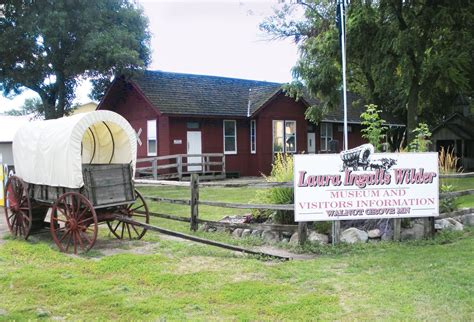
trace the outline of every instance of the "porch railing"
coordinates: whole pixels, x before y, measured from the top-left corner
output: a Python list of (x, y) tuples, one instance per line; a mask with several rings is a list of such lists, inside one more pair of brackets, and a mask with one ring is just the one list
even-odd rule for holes
[(197, 173), (203, 179), (222, 179), (226, 177), (225, 155), (220, 153), (206, 153), (204, 154), (181, 154), (144, 158), (137, 159), (137, 168), (136, 170), (137, 176), (144, 177), (150, 177), (156, 180), (161, 179), (173, 179), (184, 180), (188, 179), (192, 173)]

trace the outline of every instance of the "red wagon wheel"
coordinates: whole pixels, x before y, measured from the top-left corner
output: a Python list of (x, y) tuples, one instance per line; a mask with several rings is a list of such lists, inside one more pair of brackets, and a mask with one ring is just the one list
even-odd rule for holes
[[(142, 238), (146, 233), (147, 229), (140, 226), (135, 225), (131, 224), (118, 220), (112, 221), (107, 221), (107, 224), (110, 230), (116, 238), (121, 239), (127, 238), (131, 240), (138, 240)], [(127, 217), (132, 220), (148, 224), (149, 222), (149, 211), (145, 200), (139, 192), (135, 189), (135, 202), (120, 209), (119, 212), (122, 215)]]
[(5, 196), (5, 214), (8, 227), (11, 233), (15, 236), (19, 236), (27, 239), (31, 230), (32, 222), (32, 216), (30, 198), (29, 200), (27, 184), (20, 178), (16, 176), (13, 176), (8, 179), (4, 194)]
[(68, 252), (73, 250), (76, 255), (79, 250), (86, 252), (92, 248), (97, 238), (98, 226), (97, 215), (92, 205), (88, 199), (79, 193), (75, 192), (70, 192), (62, 195), (57, 199), (53, 206), (50, 227), (53, 239), (62, 252)]

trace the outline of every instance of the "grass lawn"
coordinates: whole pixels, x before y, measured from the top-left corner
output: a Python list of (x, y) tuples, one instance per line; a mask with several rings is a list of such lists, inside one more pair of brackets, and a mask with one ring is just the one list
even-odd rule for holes
[[(461, 178), (457, 179), (442, 179), (441, 182), (442, 184), (451, 185), (453, 186), (455, 191), (467, 190), (474, 189), (474, 178)], [(469, 196), (465, 196), (457, 198), (459, 208), (474, 208), (474, 195), (467, 195)]]
[[(150, 232), (144, 237), (145, 244), (139, 242), (117, 254), (106, 256), (100, 250), (93, 250), (86, 256), (70, 256), (58, 252), (49, 237), (33, 238), (29, 241), (13, 240), (0, 241), (0, 320), (62, 319), (177, 320), (303, 320), (314, 319), (337, 320), (472, 320), (474, 316), (474, 230), (468, 228), (463, 232), (444, 232), (436, 235), (436, 239), (416, 242), (326, 246), (317, 259), (298, 261), (265, 261), (255, 257), (243, 257), (219, 248), (165, 238)], [(254, 199), (258, 189), (238, 188), (203, 188), (200, 192), (200, 199), (236, 202), (248, 202)], [(189, 188), (148, 188), (140, 188), (143, 194), (175, 198), (189, 198)], [(201, 218), (217, 220), (226, 215), (249, 213), (247, 210), (215, 208), (203, 206), (199, 209)], [(196, 232), (201, 236), (230, 243), (252, 246), (262, 244), (260, 239), (233, 239), (226, 233)], [(150, 210), (189, 217), (189, 207), (163, 203), (149, 202)], [(171, 229), (189, 233), (189, 224), (154, 217), (151, 223)], [(101, 226), (99, 241), (113, 244), (106, 227)], [(147, 248), (146, 252), (139, 251), (144, 244)], [(463, 206), (469, 203), (462, 197)]]
[(283, 262), (263, 261), (253, 257), (241, 257), (227, 251), (207, 246), (178, 241), (157, 239), (156, 234), (147, 234), (148, 238), (156, 239), (152, 255), (128, 253), (96, 258), (71, 256), (60, 253), (44, 242), (6, 241), (0, 248), (0, 319), (19, 320), (46, 318), (128, 320), (135, 319), (262, 320), (355, 319), (365, 320), (392, 319), (471, 320), (474, 315), (474, 276), (471, 271), (474, 264), (474, 232), (469, 232), (442, 234), (435, 240), (400, 244), (388, 243), (353, 246), (349, 254), (324, 256), (312, 260)]

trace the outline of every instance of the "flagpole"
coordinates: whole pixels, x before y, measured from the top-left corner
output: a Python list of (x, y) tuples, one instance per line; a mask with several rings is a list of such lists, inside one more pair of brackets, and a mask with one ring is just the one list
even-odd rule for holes
[(348, 149), (348, 135), (347, 112), (347, 98), (346, 75), (346, 54), (345, 41), (346, 37), (345, 10), (344, 6), (345, 0), (338, 0), (338, 3), (340, 12), (341, 22), (340, 20), (341, 26), (341, 37), (342, 67), (343, 89), (343, 99), (344, 121), (344, 140), (343, 149), (346, 150)]

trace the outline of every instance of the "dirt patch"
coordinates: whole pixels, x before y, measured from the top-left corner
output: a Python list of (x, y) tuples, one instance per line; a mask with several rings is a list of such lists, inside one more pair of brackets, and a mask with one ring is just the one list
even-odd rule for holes
[(315, 254), (299, 254), (290, 252), (287, 250), (270, 246), (266, 245), (265, 246), (261, 246), (257, 248), (254, 248), (253, 250), (262, 252), (273, 255), (287, 257), (293, 260), (309, 260), (313, 259), (317, 257)]

